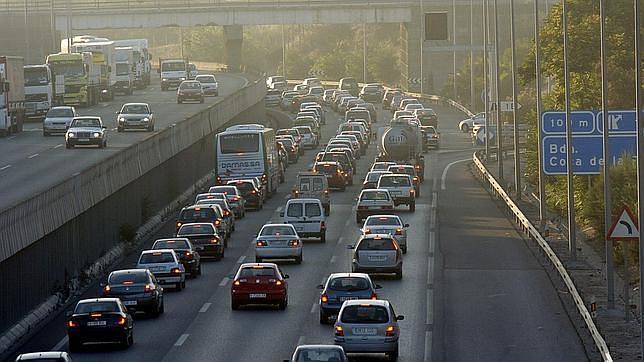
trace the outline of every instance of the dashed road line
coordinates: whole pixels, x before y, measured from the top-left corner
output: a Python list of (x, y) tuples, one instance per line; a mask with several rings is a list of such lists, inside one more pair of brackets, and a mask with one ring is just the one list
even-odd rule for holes
[(226, 277), (225, 276), (219, 284), (219, 286), (226, 286), (226, 285), (230, 279), (231, 278)]
[(237, 261), (237, 264), (241, 264), (245, 261), (246, 257), (246, 255), (242, 255), (242, 257), (241, 255)]
[(297, 345), (302, 345), (305, 339), (305, 336), (301, 335), (303, 336), (300, 336), (298, 340)]
[(426, 306), (427, 304), (426, 313), (426, 324), (431, 325), (433, 322), (433, 309), (432, 305), (433, 297), (433, 290), (431, 289), (427, 289), (426, 294)]
[(52, 349), (52, 351), (61, 351), (61, 350), (68, 342), (68, 336), (66, 336), (60, 340)]
[(182, 334), (175, 343), (174, 345), (175, 347), (179, 347), (183, 345), (189, 336), (189, 334)]
[(56, 149), (61, 147), (65, 145), (62, 144), (59, 144), (55, 146), (52, 148)]
[(10, 165), (6, 165), (0, 168), (0, 171), (6, 170), (7, 169), (13, 166), (9, 164)]
[(81, 173), (80, 172), (76, 172), (72, 174), (73, 177), (77, 176)]
[(206, 302), (208, 303), (205, 303), (199, 311), (200, 313), (204, 313), (209, 309), (212, 304), (213, 303)]
[(336, 259), (336, 257), (334, 254), (331, 258), (330, 263), (335, 263)]
[(33, 154), (27, 157), (28, 159), (32, 159), (39, 156), (39, 155), (40, 154), (37, 153)]
[(430, 331), (426, 331), (425, 334), (424, 356), (424, 361), (429, 362), (427, 361), (431, 361), (431, 357), (432, 349), (431, 351), (432, 337), (432, 332)]
[(316, 311), (317, 306), (318, 308), (318, 303), (316, 302), (314, 302), (310, 311), (311, 315), (312, 314)]

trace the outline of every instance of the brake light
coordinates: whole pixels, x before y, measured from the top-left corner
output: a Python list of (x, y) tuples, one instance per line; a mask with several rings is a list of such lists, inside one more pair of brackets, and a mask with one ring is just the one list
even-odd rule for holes
[(338, 336), (344, 336), (344, 332), (342, 327), (338, 325), (336, 325), (335, 328), (335, 335)]
[(256, 194), (258, 192), (256, 190), (252, 190), (251, 192), (252, 194)]
[(261, 247), (267, 246), (267, 242), (265, 241), (258, 240), (256, 243), (256, 246)]
[(78, 327), (78, 322), (71, 320), (70, 319), (67, 323), (67, 325), (69, 328), (73, 328)]
[(281, 286), (283, 284), (281, 280), (276, 280), (275, 283), (277, 286)]
[(320, 227), (322, 230), (326, 229), (326, 226), (324, 221), (322, 221)]
[(172, 270), (171, 268), (171, 273), (176, 274), (182, 273), (180, 272), (182, 271), (178, 268), (173, 268)]
[(418, 182), (419, 178), (415, 176), (414, 176), (412, 180), (415, 182)]
[(371, 298), (373, 300), (377, 300), (377, 295), (376, 293), (372, 293)]
[(227, 210), (225, 210), (224, 213), (225, 216), (229, 216), (232, 214)]
[(420, 168), (420, 165), (416, 165), (413, 167), (417, 170), (421, 169)]
[(328, 189), (323, 191), (325, 192), (323, 193), (328, 194), (329, 193)]
[(119, 317), (117, 321), (117, 324), (121, 326), (125, 325), (126, 323), (126, 318), (122, 317)]
[(221, 224), (221, 220), (220, 219), (216, 219), (214, 223), (217, 227), (218, 226)]
[(181, 222), (177, 222), (176, 225), (177, 228), (181, 228), (179, 227), (183, 224)]
[(191, 257), (192, 255), (192, 253), (188, 251), (186, 252), (185, 253), (186, 258), (187, 257)]
[(328, 301), (328, 296), (326, 294), (322, 294), (320, 298), (321, 302), (323, 303), (327, 303)]
[(95, 318), (97, 317), (101, 317), (102, 315), (102, 313), (98, 312), (93, 312), (95, 313), (90, 313), (90, 316)]
[(103, 289), (103, 294), (106, 295), (110, 293), (111, 289), (112, 288), (108, 285), (106, 285)]
[(146, 284), (144, 287), (144, 291), (147, 292), (152, 292), (150, 291), (154, 290), (154, 286), (150, 284)]
[(409, 190), (410, 194), (411, 195), (415, 194), (415, 190), (413, 188)]
[(391, 325), (386, 328), (386, 335), (387, 337), (391, 337), (395, 336), (395, 327)]
[(299, 240), (290, 240), (288, 244), (289, 246), (293, 247), (297, 247), (299, 244)]
[(232, 202), (233, 200), (235, 202), (240, 200), (240, 198), (236, 196), (232, 198)]
[(238, 286), (240, 285), (240, 281), (239, 280), (235, 280), (233, 283), (233, 285)]
[(371, 230), (368, 228), (367, 227), (364, 231), (365, 234), (367, 234), (371, 233)]
[(210, 240), (210, 243), (212, 244), (216, 244), (220, 241), (216, 238), (214, 238)]
[(397, 228), (395, 234), (398, 235), (402, 235), (402, 230), (401, 228)]

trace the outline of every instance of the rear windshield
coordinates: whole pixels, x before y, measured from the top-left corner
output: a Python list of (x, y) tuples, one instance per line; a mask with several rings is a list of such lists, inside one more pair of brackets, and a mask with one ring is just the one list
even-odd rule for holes
[(400, 220), (396, 217), (384, 216), (380, 217), (372, 217), (368, 218), (366, 225), (396, 225), (400, 226), (401, 224)]
[(209, 191), (212, 193), (222, 193), (226, 194), (235, 195), (237, 194), (237, 190), (236, 187), (232, 186), (214, 186), (216, 187), (211, 187)]
[(170, 252), (160, 252), (158, 253), (148, 253), (142, 254), (139, 260), (139, 264), (144, 264), (165, 263), (169, 263), (174, 262), (174, 258)]
[(329, 284), (328, 288), (332, 290), (339, 291), (360, 291), (370, 289), (369, 282), (365, 278), (347, 277), (340, 277), (338, 278), (334, 278)]
[(146, 272), (141, 271), (141, 272), (116, 273), (110, 274), (108, 281), (109, 284), (137, 284), (144, 283), (148, 282), (148, 277)]
[(399, 167), (393, 166), (389, 168), (389, 172), (390, 171), (394, 173), (405, 174), (412, 176), (415, 176), (415, 172), (413, 168), (414, 167)]
[(409, 177), (405, 176), (382, 176), (379, 182), (379, 186), (388, 186), (395, 187), (410, 186), (410, 184)]
[(253, 189), (254, 191), (254, 187), (251, 183), (245, 182), (241, 182), (243, 183), (235, 183), (235, 185), (241, 192), (246, 193), (251, 192)]
[(59, 109), (52, 109), (47, 113), (47, 117), (52, 117), (50, 118), (59, 117), (73, 117), (74, 115), (71, 109), (57, 108)]
[(324, 174), (335, 174), (338, 169), (339, 168), (335, 165), (319, 165), (317, 166), (316, 167), (316, 171), (320, 172)]
[(364, 191), (361, 196), (361, 200), (389, 200), (390, 198), (388, 193), (384, 191)]
[(195, 80), (200, 82), (201, 83), (215, 83), (216, 81), (215, 77), (211, 75), (201, 75), (196, 77), (195, 76)]
[(184, 82), (180, 84), (180, 89), (199, 89), (201, 88), (201, 84), (198, 82)]
[(119, 312), (120, 310), (116, 302), (109, 301), (111, 302), (97, 302), (81, 303), (76, 306), (74, 313), (79, 314), (89, 313), (96, 312)]
[(317, 191), (323, 191), (324, 189), (324, 185), (321, 177), (306, 177), (300, 178), (299, 190), (304, 192)]
[(305, 204), (306, 216), (309, 217), (321, 216), (322, 214), (320, 206), (318, 203), (307, 203)]
[(215, 232), (212, 225), (203, 224), (191, 225), (182, 225), (177, 234), (178, 235), (188, 235), (209, 234), (214, 234)]
[(274, 236), (287, 235), (291, 235), (295, 236), (295, 232), (291, 226), (283, 225), (276, 225), (272, 226), (268, 226), (264, 227), (261, 231), (260, 236)]
[(299, 217), (303, 216), (303, 204), (301, 203), (291, 203), (293, 204), (289, 204), (287, 211), (287, 216), (292, 217)]
[(297, 357), (296, 362), (339, 362), (343, 360), (343, 357), (339, 351), (331, 349), (326, 348), (314, 349), (307, 349), (305, 350), (300, 350)]
[(220, 193), (205, 193), (203, 194), (198, 194), (196, 198), (196, 201), (198, 201), (206, 199), (222, 199), (226, 196)]
[(154, 249), (188, 249), (189, 247), (189, 243), (184, 240), (161, 240), (154, 243)]
[(367, 176), (367, 181), (370, 182), (377, 182), (384, 173), (380, 172), (370, 172)]
[[(310, 129), (308, 128), (298, 128), (299, 132), (302, 134), (310, 134), (312, 133)], [(300, 121), (303, 122), (309, 122), (307, 121)]]
[(217, 216), (214, 209), (209, 207), (203, 207), (199, 208), (182, 210), (179, 219), (186, 222), (195, 221), (209, 220), (213, 220)]
[(378, 324), (387, 323), (389, 320), (387, 309), (381, 306), (372, 306), (352, 305), (344, 308), (342, 312), (341, 319), (342, 323), (354, 323), (358, 324), (363, 323), (371, 323)]
[(357, 249), (361, 251), (374, 250), (383, 250), (381, 251), (390, 250), (394, 250), (396, 249), (392, 239), (386, 238), (369, 238), (367, 239), (363, 239), (360, 243)]
[(246, 267), (241, 270), (239, 276), (241, 278), (264, 277), (276, 277), (276, 270), (271, 267)]

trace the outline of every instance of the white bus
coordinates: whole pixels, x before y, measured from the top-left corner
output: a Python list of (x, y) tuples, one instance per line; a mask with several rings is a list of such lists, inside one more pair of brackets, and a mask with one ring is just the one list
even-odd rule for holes
[(229, 127), (223, 132), (217, 134), (215, 139), (216, 161), (216, 184), (225, 184), (228, 180), (256, 177), (260, 177), (268, 193), (271, 194), (276, 191), (279, 183), (279, 159), (274, 130), (258, 124), (247, 124)]

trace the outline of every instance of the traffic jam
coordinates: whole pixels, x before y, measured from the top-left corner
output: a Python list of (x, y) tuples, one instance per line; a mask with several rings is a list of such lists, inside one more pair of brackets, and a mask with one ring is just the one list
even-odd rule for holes
[[(154, 241), (150, 249), (141, 251), (134, 268), (111, 271), (101, 285), (102, 295), (78, 301), (66, 320), (69, 351), (73, 353), (97, 343), (112, 342), (126, 349), (134, 343), (134, 332), (139, 313), (157, 319), (165, 313), (164, 295), (168, 292), (190, 293), (190, 279), (211, 277), (201, 269), (204, 264), (224, 260), (229, 244), (243, 242), (232, 237), (237, 229), (244, 228), (246, 214), (260, 210), (286, 181), (287, 168), (302, 162), (288, 196), (276, 212), (279, 217), (266, 222), (257, 232), (251, 244), (254, 260), (241, 263), (230, 279), (230, 307), (234, 314), (268, 305), (277, 310), (287, 310), (289, 301), (289, 278), (297, 278), (297, 265), (307, 262), (306, 243), (327, 243), (327, 230), (342, 226), (329, 224), (327, 218), (334, 212), (333, 193), (354, 192), (353, 217), (360, 236), (347, 247), (352, 256), (350, 266), (339, 267), (319, 286), (319, 323), (332, 326), (333, 345), (299, 345), (294, 348), (292, 361), (348, 361), (347, 355), (378, 353), (393, 361), (398, 360), (400, 329), (404, 316), (396, 313), (392, 302), (380, 298), (383, 287), (374, 281), (374, 275), (386, 275), (395, 281), (403, 278), (405, 253), (414, 253), (414, 245), (422, 241), (406, 238), (410, 226), (398, 212), (414, 213), (425, 177), (425, 156), (428, 150), (439, 148), (438, 115), (415, 98), (398, 89), (386, 88), (379, 84), (359, 85), (354, 78), (343, 78), (336, 88), (325, 88), (317, 78), (309, 78), (291, 89), (282, 76), (267, 77), (266, 107), (279, 108), (290, 115), (291, 128), (273, 129), (260, 124), (234, 125), (215, 135), (216, 155), (215, 175), (212, 185), (195, 195), (192, 204), (178, 210), (173, 233)], [(369, 169), (357, 169), (357, 161), (368, 156), (368, 149), (376, 150)], [(296, 264), (290, 276), (282, 270), (284, 264)], [(323, 138), (323, 129), (336, 132)], [(378, 113), (389, 121), (378, 123)]]

